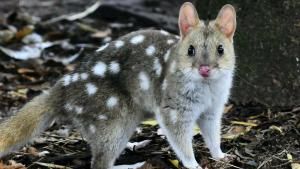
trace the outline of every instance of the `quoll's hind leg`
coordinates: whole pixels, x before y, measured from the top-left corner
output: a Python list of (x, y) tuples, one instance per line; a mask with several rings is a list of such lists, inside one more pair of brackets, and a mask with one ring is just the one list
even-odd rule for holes
[[(92, 153), (92, 157), (91, 168), (94, 169), (108, 169), (112, 168), (116, 159), (125, 147), (130, 137), (134, 132), (137, 125), (140, 121), (140, 116), (131, 112), (130, 113), (132, 114), (126, 113), (126, 117), (121, 117), (113, 119), (107, 119), (106, 121), (91, 123), (85, 127), (84, 131), (91, 148)], [(113, 113), (118, 113), (116, 112), (110, 112)], [(142, 112), (138, 112), (139, 114)]]

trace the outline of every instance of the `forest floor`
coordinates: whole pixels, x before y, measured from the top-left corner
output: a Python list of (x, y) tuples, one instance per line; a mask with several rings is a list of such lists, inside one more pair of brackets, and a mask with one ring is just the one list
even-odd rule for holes
[[(84, 11), (82, 5), (89, 7), (98, 7), (90, 1), (86, 1), (82, 4), (77, 0), (70, 0), (62, 2), (58, 0), (41, 2), (37, 0), (26, 1), (20, 0), (17, 6), (17, 1), (11, 0), (0, 6), (0, 32), (0, 117), (1, 121), (17, 112), (19, 108), (35, 96), (51, 87), (62, 75), (75, 69), (77, 64), (87, 55), (95, 50), (101, 45), (129, 32), (145, 27), (142, 22), (138, 22), (134, 17), (123, 18), (119, 20), (110, 20), (104, 19), (94, 14), (88, 16), (70, 15), (65, 14)], [(268, 108), (257, 103), (242, 104), (229, 103), (224, 112), (222, 132), (222, 150), (232, 156), (226, 161), (219, 161), (212, 159), (201, 137), (201, 131), (195, 126), (194, 145), (196, 157), (203, 168), (214, 169), (232, 168), (255, 169), (300, 169), (300, 107), (280, 108)], [(67, 125), (54, 124), (39, 137), (33, 140), (33, 144), (25, 146), (19, 150), (3, 158), (0, 164), (0, 169), (15, 169), (62, 168), (89, 169), (91, 156), (89, 147), (77, 130)], [(118, 159), (115, 165), (133, 164), (146, 161), (140, 168), (147, 169), (156, 168), (160, 169), (175, 168), (182, 168), (182, 164), (177, 159), (155, 121), (147, 120), (140, 125), (131, 139), (127, 147)]]

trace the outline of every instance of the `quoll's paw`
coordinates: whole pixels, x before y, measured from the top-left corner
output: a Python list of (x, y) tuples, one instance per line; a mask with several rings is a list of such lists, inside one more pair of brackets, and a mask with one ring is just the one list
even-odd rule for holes
[(229, 163), (235, 159), (236, 157), (236, 155), (229, 154), (223, 153), (222, 154), (222, 155), (218, 156), (223, 158), (216, 158), (214, 156), (214, 159), (217, 159), (216, 160), (224, 162)]
[(193, 167), (185, 167), (182, 169), (202, 169), (202, 167), (198, 165), (199, 166)]
[(214, 164), (214, 168), (219, 169), (228, 168), (229, 164), (235, 161), (236, 156), (228, 154), (223, 154), (226, 156), (222, 159), (218, 160), (216, 160)]
[(226, 154), (222, 152), (219, 152), (211, 156), (215, 159), (218, 160), (220, 160), (226, 157)]
[(228, 162), (229, 162), (233, 161), (236, 157), (236, 155), (223, 153), (225, 157), (221, 159), (221, 161)]

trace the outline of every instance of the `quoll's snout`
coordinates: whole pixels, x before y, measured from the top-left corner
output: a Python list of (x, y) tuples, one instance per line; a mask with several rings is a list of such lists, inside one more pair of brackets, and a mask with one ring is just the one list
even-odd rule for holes
[(199, 72), (202, 77), (209, 77), (210, 73), (210, 67), (207, 65), (200, 65), (199, 70)]

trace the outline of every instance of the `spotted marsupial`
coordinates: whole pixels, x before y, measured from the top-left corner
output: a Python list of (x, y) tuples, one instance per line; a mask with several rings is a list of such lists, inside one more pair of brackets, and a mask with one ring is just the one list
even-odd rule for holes
[(180, 37), (162, 30), (142, 30), (130, 33), (102, 46), (91, 55), (85, 57), (80, 65), (72, 72), (62, 77), (49, 91), (38, 96), (21, 108), (17, 115), (9, 118), (0, 124), (0, 157), (4, 155), (26, 143), (43, 131), (55, 120), (66, 120), (77, 126), (91, 147), (92, 155), (91, 169), (109, 169), (113, 167), (115, 160), (123, 150), (138, 124), (147, 116), (151, 115), (155, 116), (166, 137), (174, 151), (185, 167), (192, 169), (201, 169), (195, 158), (192, 146), (193, 126), (197, 123), (201, 129), (203, 137), (213, 157), (219, 159), (225, 156), (220, 147), (220, 137), (221, 119), (224, 106), (229, 97), (235, 65), (235, 58), (233, 42), (233, 38), (236, 27), (236, 16), (234, 8), (230, 5), (223, 6), (216, 19), (208, 22), (200, 20), (194, 6), (190, 3), (184, 3), (180, 9), (178, 22), (180, 33)]

